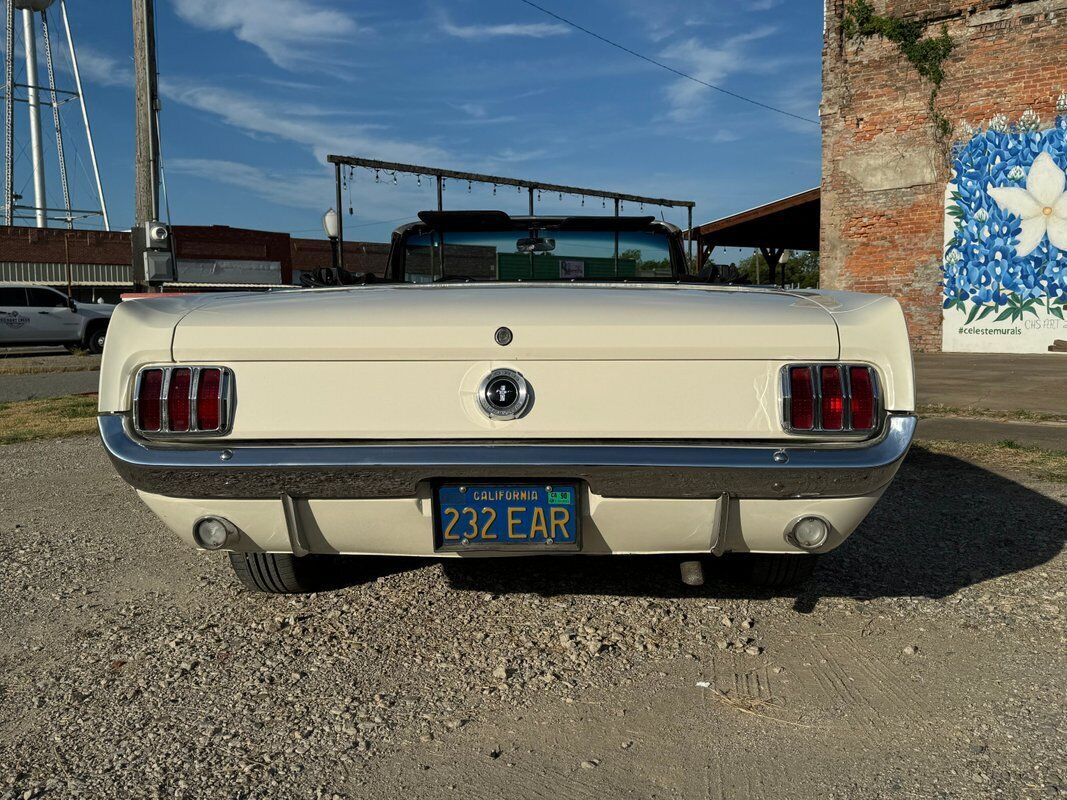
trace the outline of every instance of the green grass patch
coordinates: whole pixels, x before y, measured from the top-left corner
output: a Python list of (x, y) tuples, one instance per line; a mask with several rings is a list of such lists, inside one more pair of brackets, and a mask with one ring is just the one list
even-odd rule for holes
[(957, 417), (976, 418), (1006, 421), (1048, 422), (1067, 422), (1067, 414), (1059, 414), (1038, 412), (1021, 409), (1010, 411), (988, 409), (979, 407), (957, 407), (940, 404), (919, 405), (916, 413), (923, 417)]
[(65, 397), (5, 403), (0, 403), (0, 444), (9, 444), (33, 440), (61, 438), (92, 433), (96, 428), (97, 396), (75, 395)]
[(965, 443), (936, 440), (923, 441), (915, 447), (935, 453), (948, 455), (968, 461), (1003, 469), (1023, 472), (1038, 479), (1067, 484), (1067, 451), (1051, 450), (1019, 443), (1013, 440), (1002, 440), (993, 444)]

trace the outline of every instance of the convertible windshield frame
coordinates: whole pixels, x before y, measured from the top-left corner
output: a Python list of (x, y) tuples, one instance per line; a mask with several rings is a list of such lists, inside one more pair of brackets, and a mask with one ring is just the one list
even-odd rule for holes
[[(429, 241), (430, 270), (426, 282), (485, 282), (500, 283), (523, 282), (595, 282), (650, 283), (676, 282), (687, 278), (686, 264), (680, 231), (676, 226), (649, 216), (514, 216), (498, 211), (460, 211), (434, 212), (424, 211), (419, 214), (420, 221), (401, 226), (394, 233), (390, 252), (388, 280), (403, 283), (423, 282), (410, 279), (408, 264), (409, 251), (417, 240)], [(485, 234), (487, 239), (500, 234), (514, 234), (516, 242), (527, 237), (573, 243), (584, 234), (595, 236), (614, 233), (614, 247), (591, 260), (615, 259), (611, 276), (584, 274), (584, 267), (575, 274), (564, 277), (562, 266), (559, 279), (534, 275), (533, 260), (547, 254), (540, 250), (540, 255), (528, 254), (531, 259), (530, 275), (523, 277), (502, 277), (498, 267), (493, 277), (448, 274), (447, 252), (449, 233), (465, 238)], [(620, 243), (643, 234), (662, 239), (666, 273), (657, 275), (649, 274), (619, 275)], [(556, 256), (560, 262), (570, 254), (562, 252)], [(515, 255), (497, 250), (497, 255)], [(635, 274), (641, 269), (634, 263)], [(624, 262), (626, 250), (622, 250)]]

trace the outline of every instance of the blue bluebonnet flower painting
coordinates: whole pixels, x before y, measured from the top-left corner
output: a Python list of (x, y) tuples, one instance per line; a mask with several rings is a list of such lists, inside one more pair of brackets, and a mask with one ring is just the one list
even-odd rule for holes
[(1067, 299), (1067, 115), (1061, 115), (1050, 129), (1038, 130), (1031, 126), (992, 125), (955, 149), (951, 199), (946, 210), (954, 225), (944, 253), (944, 309), (955, 307), (967, 314), (967, 324), (996, 314), (995, 321), (1018, 321), (1027, 313), (1038, 316), (1039, 309), (1063, 320)]

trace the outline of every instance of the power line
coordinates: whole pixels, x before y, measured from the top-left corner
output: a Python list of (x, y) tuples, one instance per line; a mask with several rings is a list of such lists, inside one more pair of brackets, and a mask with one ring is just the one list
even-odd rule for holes
[(705, 81), (654, 59), (605, 37), (549, 10), (531, 0), (518, 0), (523, 3), (606, 44), (672, 73), (678, 76), (742, 101), (770, 111), (812, 124), (819, 125), (818, 121), (785, 110), (750, 98)]

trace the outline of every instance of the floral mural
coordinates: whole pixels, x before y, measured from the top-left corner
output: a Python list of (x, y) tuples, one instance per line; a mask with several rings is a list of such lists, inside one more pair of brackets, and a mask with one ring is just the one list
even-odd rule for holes
[[(968, 141), (957, 146), (953, 154), (953, 175), (947, 191), (943, 297), (946, 349), (1027, 351), (1044, 350), (1059, 336), (1067, 337), (1064, 327), (1067, 298), (1067, 97), (1061, 97), (1055, 122), (1044, 130), (1036, 114), (1028, 112), (1013, 126), (1003, 117), (994, 118), (986, 130), (973, 131)], [(1004, 346), (1010, 336), (1022, 337), (1018, 342)], [(984, 334), (987, 347), (973, 339)], [(959, 341), (970, 336), (970, 343)]]

